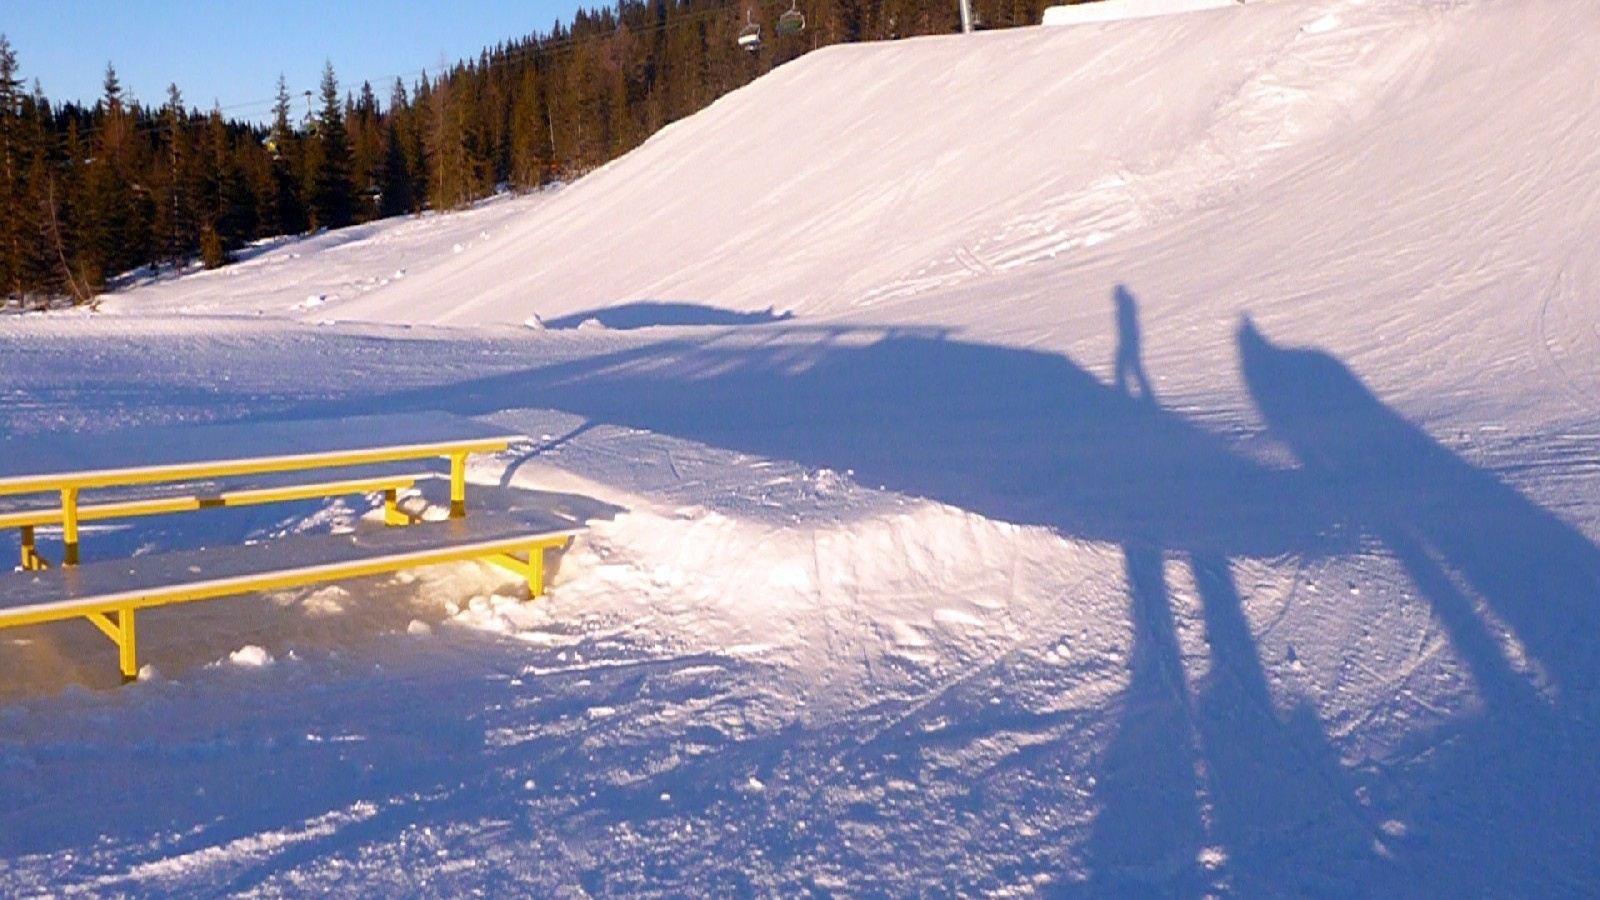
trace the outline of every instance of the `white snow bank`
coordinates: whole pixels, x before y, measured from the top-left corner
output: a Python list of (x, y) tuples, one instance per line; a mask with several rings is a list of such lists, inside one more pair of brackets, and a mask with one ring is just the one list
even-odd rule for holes
[(1043, 13), (1042, 24), (1049, 26), (1085, 24), (1174, 14), (1241, 5), (1244, 0), (1095, 0), (1095, 2), (1047, 7)]
[(271, 665), (274, 661), (273, 656), (263, 648), (255, 645), (247, 645), (230, 653), (228, 660), (232, 665), (244, 668), (259, 668)]

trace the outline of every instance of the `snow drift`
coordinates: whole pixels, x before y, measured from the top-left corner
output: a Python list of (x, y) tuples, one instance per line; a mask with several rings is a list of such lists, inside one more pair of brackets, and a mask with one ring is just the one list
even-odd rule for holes
[(1043, 13), (1042, 24), (1050, 26), (1086, 24), (1144, 17), (1176, 14), (1239, 4), (1245, 0), (1095, 0), (1073, 5), (1048, 7)]

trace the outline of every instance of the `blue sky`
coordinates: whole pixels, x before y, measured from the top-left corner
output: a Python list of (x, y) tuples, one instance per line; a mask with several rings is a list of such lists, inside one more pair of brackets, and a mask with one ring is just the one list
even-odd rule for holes
[(164, 103), (169, 83), (177, 83), (188, 106), (208, 109), (219, 102), (231, 117), (261, 120), (268, 115), (280, 71), (300, 109), (304, 90), (317, 90), (324, 61), (332, 61), (342, 89), (354, 91), (367, 79), (384, 102), (397, 74), (410, 86), (424, 70), (437, 71), (442, 61), (455, 62), (501, 40), (549, 30), (558, 19), (568, 24), (580, 3), (575, 0), (388, 0), (366, 3), (289, 0), (228, 2), (188, 0), (3, 0), (0, 4), (0, 32), (8, 36), (30, 89), (36, 78), (51, 101), (92, 100), (100, 96), (106, 64), (113, 63), (124, 88), (146, 104)]

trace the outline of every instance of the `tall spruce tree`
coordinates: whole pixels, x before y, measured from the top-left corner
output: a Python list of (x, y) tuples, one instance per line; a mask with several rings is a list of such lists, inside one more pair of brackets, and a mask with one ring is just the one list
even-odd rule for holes
[(158, 181), (160, 197), (155, 212), (155, 227), (161, 238), (160, 253), (169, 262), (177, 264), (192, 256), (197, 246), (198, 233), (195, 220), (195, 162), (188, 121), (179, 87), (174, 83), (169, 86), (167, 103), (160, 113), (160, 138), (163, 144), (163, 164)]
[(17, 57), (5, 35), (0, 34), (0, 299), (8, 298), (22, 304), (28, 289), (25, 260), (32, 242), (25, 226), (26, 216), (23, 204), (25, 194), (23, 177), (27, 162), (23, 151), (22, 84), (18, 71)]
[(276, 219), (276, 229), (278, 234), (296, 234), (306, 231), (310, 226), (307, 208), (298, 187), (296, 174), (300, 167), (304, 150), (303, 143), (293, 127), (291, 101), (284, 76), (280, 72), (273, 112), (273, 121), (268, 139), (268, 147), (271, 157), (272, 205)]
[(380, 175), (380, 216), (391, 216), (412, 212), (418, 207), (413, 188), (413, 181), (406, 147), (407, 141), (406, 131), (401, 125), (410, 118), (410, 107), (403, 82), (397, 78), (392, 90), (385, 131), (383, 159)]
[(441, 77), (431, 92), (426, 141), (427, 163), (430, 177), (428, 193), (431, 204), (438, 209), (451, 209), (464, 205), (472, 199), (472, 181), (465, 132), (462, 126), (462, 105), (458, 98), (457, 77)]
[(325, 65), (321, 82), (321, 108), (316, 120), (315, 143), (320, 147), (316, 155), (316, 166), (311, 172), (312, 203), (318, 227), (337, 228), (349, 225), (353, 219), (354, 197), (351, 149), (335, 72), (330, 60)]
[(355, 220), (365, 222), (379, 216), (381, 195), (380, 176), (384, 135), (378, 103), (370, 82), (364, 82), (355, 103), (347, 105), (346, 118), (351, 143), (352, 181), (356, 199)]

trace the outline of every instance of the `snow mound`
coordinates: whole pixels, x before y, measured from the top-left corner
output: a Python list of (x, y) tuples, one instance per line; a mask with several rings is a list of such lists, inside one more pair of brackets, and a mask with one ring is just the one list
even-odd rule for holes
[(1048, 26), (1085, 24), (1174, 14), (1241, 5), (1245, 0), (1094, 0), (1096, 1), (1067, 6), (1049, 6), (1043, 13), (1042, 24)]
[(261, 668), (271, 665), (274, 661), (273, 656), (263, 648), (255, 645), (247, 645), (230, 653), (228, 659), (229, 663), (237, 667), (246, 668)]

